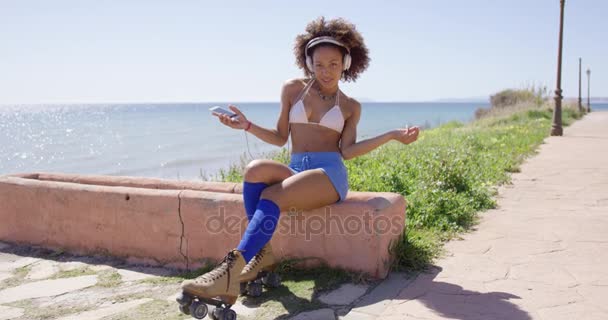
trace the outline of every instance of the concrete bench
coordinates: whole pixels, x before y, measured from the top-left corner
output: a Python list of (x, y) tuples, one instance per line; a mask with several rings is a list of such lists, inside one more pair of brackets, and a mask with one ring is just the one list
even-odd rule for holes
[[(232, 248), (236, 246), (247, 225), (241, 194), (241, 183), (179, 181), (134, 177), (37, 173), (0, 176), (0, 240), (56, 248), (79, 254), (100, 253), (134, 259), (147, 264), (190, 269), (200, 266), (206, 259), (219, 260)], [(305, 265), (314, 265), (322, 262), (331, 266), (364, 272), (376, 278), (386, 278), (391, 261), (389, 247), (402, 233), (404, 228), (406, 201), (400, 194), (390, 193), (349, 192), (347, 199), (342, 203), (304, 212), (293, 210), (282, 212), (276, 232), (271, 241), (275, 253), (280, 259), (293, 258), (301, 259)]]

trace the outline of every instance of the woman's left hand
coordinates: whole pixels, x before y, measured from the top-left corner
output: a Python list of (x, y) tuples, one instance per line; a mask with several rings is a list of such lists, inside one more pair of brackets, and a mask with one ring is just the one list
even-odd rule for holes
[(408, 128), (396, 129), (395, 131), (395, 135), (394, 139), (404, 144), (409, 144), (414, 142), (417, 140), (420, 129), (417, 127), (410, 127)]
[(218, 117), (221, 123), (231, 128), (236, 129), (245, 129), (249, 126), (249, 122), (246, 117), (237, 107), (233, 105), (229, 105), (230, 110), (231, 110), (237, 115), (232, 118), (225, 114), (221, 114), (216, 112), (211, 113), (215, 116)]

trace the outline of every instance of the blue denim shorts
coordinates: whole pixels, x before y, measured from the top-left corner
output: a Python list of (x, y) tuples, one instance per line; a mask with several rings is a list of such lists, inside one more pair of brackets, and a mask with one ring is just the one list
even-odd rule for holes
[(340, 198), (338, 202), (343, 201), (346, 197), (349, 188), (347, 171), (339, 152), (305, 152), (301, 153), (292, 153), (289, 167), (294, 174), (307, 170), (320, 168), (329, 178)]

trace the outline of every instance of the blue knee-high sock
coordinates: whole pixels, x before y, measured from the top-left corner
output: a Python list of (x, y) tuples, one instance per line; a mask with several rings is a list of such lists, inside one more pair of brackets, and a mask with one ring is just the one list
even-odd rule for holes
[(249, 262), (270, 240), (277, 226), (280, 213), (280, 209), (273, 201), (266, 199), (261, 199), (258, 204), (257, 208), (253, 217), (249, 223), (247, 228), (237, 249), (241, 251), (246, 262)]
[(269, 185), (263, 182), (253, 183), (245, 181), (243, 184), (243, 193), (244, 205), (248, 221), (252, 221), (251, 220), (255, 212), (262, 192)]

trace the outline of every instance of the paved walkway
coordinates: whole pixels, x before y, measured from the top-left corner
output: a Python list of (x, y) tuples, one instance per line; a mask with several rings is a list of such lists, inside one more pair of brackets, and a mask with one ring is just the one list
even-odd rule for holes
[(482, 214), (482, 219), (476, 230), (464, 236), (462, 241), (453, 241), (447, 244), (448, 255), (437, 262), (431, 273), (420, 275), (390, 300), (373, 303), (362, 303), (360, 307), (352, 310), (344, 319), (508, 319), (512, 320), (539, 319), (555, 320), (564, 319), (608, 319), (608, 112), (594, 112), (564, 130), (564, 136), (547, 138), (538, 155), (528, 160), (521, 168), (521, 173), (513, 175), (513, 184), (500, 189), (499, 208)]

